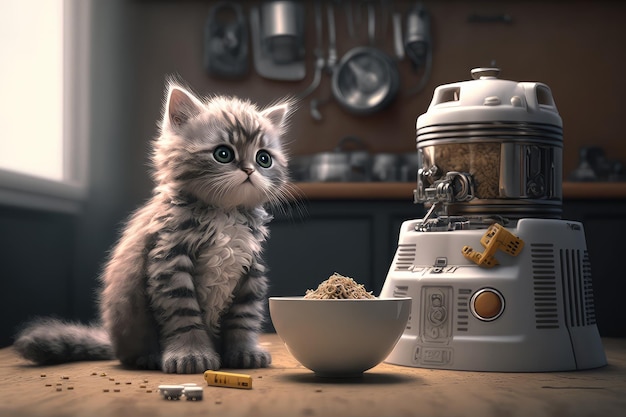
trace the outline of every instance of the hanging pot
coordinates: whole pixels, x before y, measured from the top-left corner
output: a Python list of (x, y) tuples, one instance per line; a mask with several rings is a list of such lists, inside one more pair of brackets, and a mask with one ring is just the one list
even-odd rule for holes
[(336, 100), (347, 110), (356, 114), (369, 114), (385, 108), (396, 96), (399, 86), (399, 73), (395, 62), (384, 52), (372, 46), (375, 42), (376, 23), (374, 5), (368, 2), (368, 31), (370, 46), (353, 48), (344, 55), (333, 73), (332, 82), (332, 92)]
[(345, 109), (356, 114), (369, 114), (385, 108), (396, 96), (399, 86), (399, 76), (396, 64), (388, 55), (378, 49), (371, 47), (358, 47), (351, 50), (343, 56), (333, 74), (332, 83), (332, 91), (335, 98)]
[(240, 4), (225, 2), (216, 3), (211, 9), (205, 26), (204, 43), (204, 65), (209, 74), (226, 78), (239, 78), (248, 74), (248, 52), (249, 52), (247, 23)]

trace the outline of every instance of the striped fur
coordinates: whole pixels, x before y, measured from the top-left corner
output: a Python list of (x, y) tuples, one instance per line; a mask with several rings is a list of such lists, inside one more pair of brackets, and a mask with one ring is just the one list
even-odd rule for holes
[[(199, 98), (177, 83), (171, 81), (166, 95), (160, 136), (155, 140), (153, 156), (155, 188), (151, 199), (131, 216), (103, 271), (99, 304), (102, 326), (98, 328), (58, 322), (46, 330), (41, 322), (32, 323), (18, 335), (15, 347), (23, 356), (39, 364), (116, 357), (126, 366), (147, 369), (160, 369), (169, 373), (199, 373), (208, 369), (265, 367), (271, 363), (270, 354), (258, 346), (257, 338), (262, 326), (267, 287), (266, 269), (262, 257), (262, 246), (268, 235), (267, 223), (272, 219), (263, 206), (267, 204), (281, 205), (287, 196), (287, 158), (281, 141), (291, 104), (287, 100), (262, 111), (245, 100), (223, 97)], [(226, 146), (228, 151), (217, 156), (219, 146)]]

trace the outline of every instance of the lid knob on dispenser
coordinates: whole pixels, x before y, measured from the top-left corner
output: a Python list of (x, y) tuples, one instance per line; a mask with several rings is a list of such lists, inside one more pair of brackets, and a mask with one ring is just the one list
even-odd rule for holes
[(471, 74), (473, 79), (490, 79), (497, 78), (500, 72), (500, 68), (489, 67), (485, 68), (481, 67), (482, 68), (475, 68), (471, 70)]

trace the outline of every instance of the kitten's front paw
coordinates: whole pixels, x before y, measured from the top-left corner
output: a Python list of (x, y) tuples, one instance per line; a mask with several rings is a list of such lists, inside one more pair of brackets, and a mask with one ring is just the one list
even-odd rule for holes
[(162, 364), (162, 372), (169, 373), (187, 374), (202, 373), (207, 370), (216, 370), (220, 368), (220, 358), (218, 354), (212, 350), (199, 351), (195, 351), (187, 349), (181, 349), (169, 352), (167, 351), (163, 353)]
[(257, 347), (252, 349), (246, 350), (237, 349), (231, 350), (227, 350), (223, 355), (223, 366), (226, 368), (263, 368), (268, 367), (271, 363), (271, 356), (269, 352), (263, 349)]

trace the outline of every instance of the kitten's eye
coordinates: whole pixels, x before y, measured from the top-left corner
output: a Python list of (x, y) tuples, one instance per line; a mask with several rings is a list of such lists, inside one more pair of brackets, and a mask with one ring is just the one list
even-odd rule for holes
[(261, 150), (257, 153), (256, 157), (256, 161), (258, 165), (264, 168), (269, 168), (272, 164), (272, 160), (271, 156), (267, 151)]
[(234, 151), (230, 147), (223, 145), (216, 147), (213, 153), (215, 160), (219, 162), (224, 164), (229, 163), (233, 161), (235, 157)]

